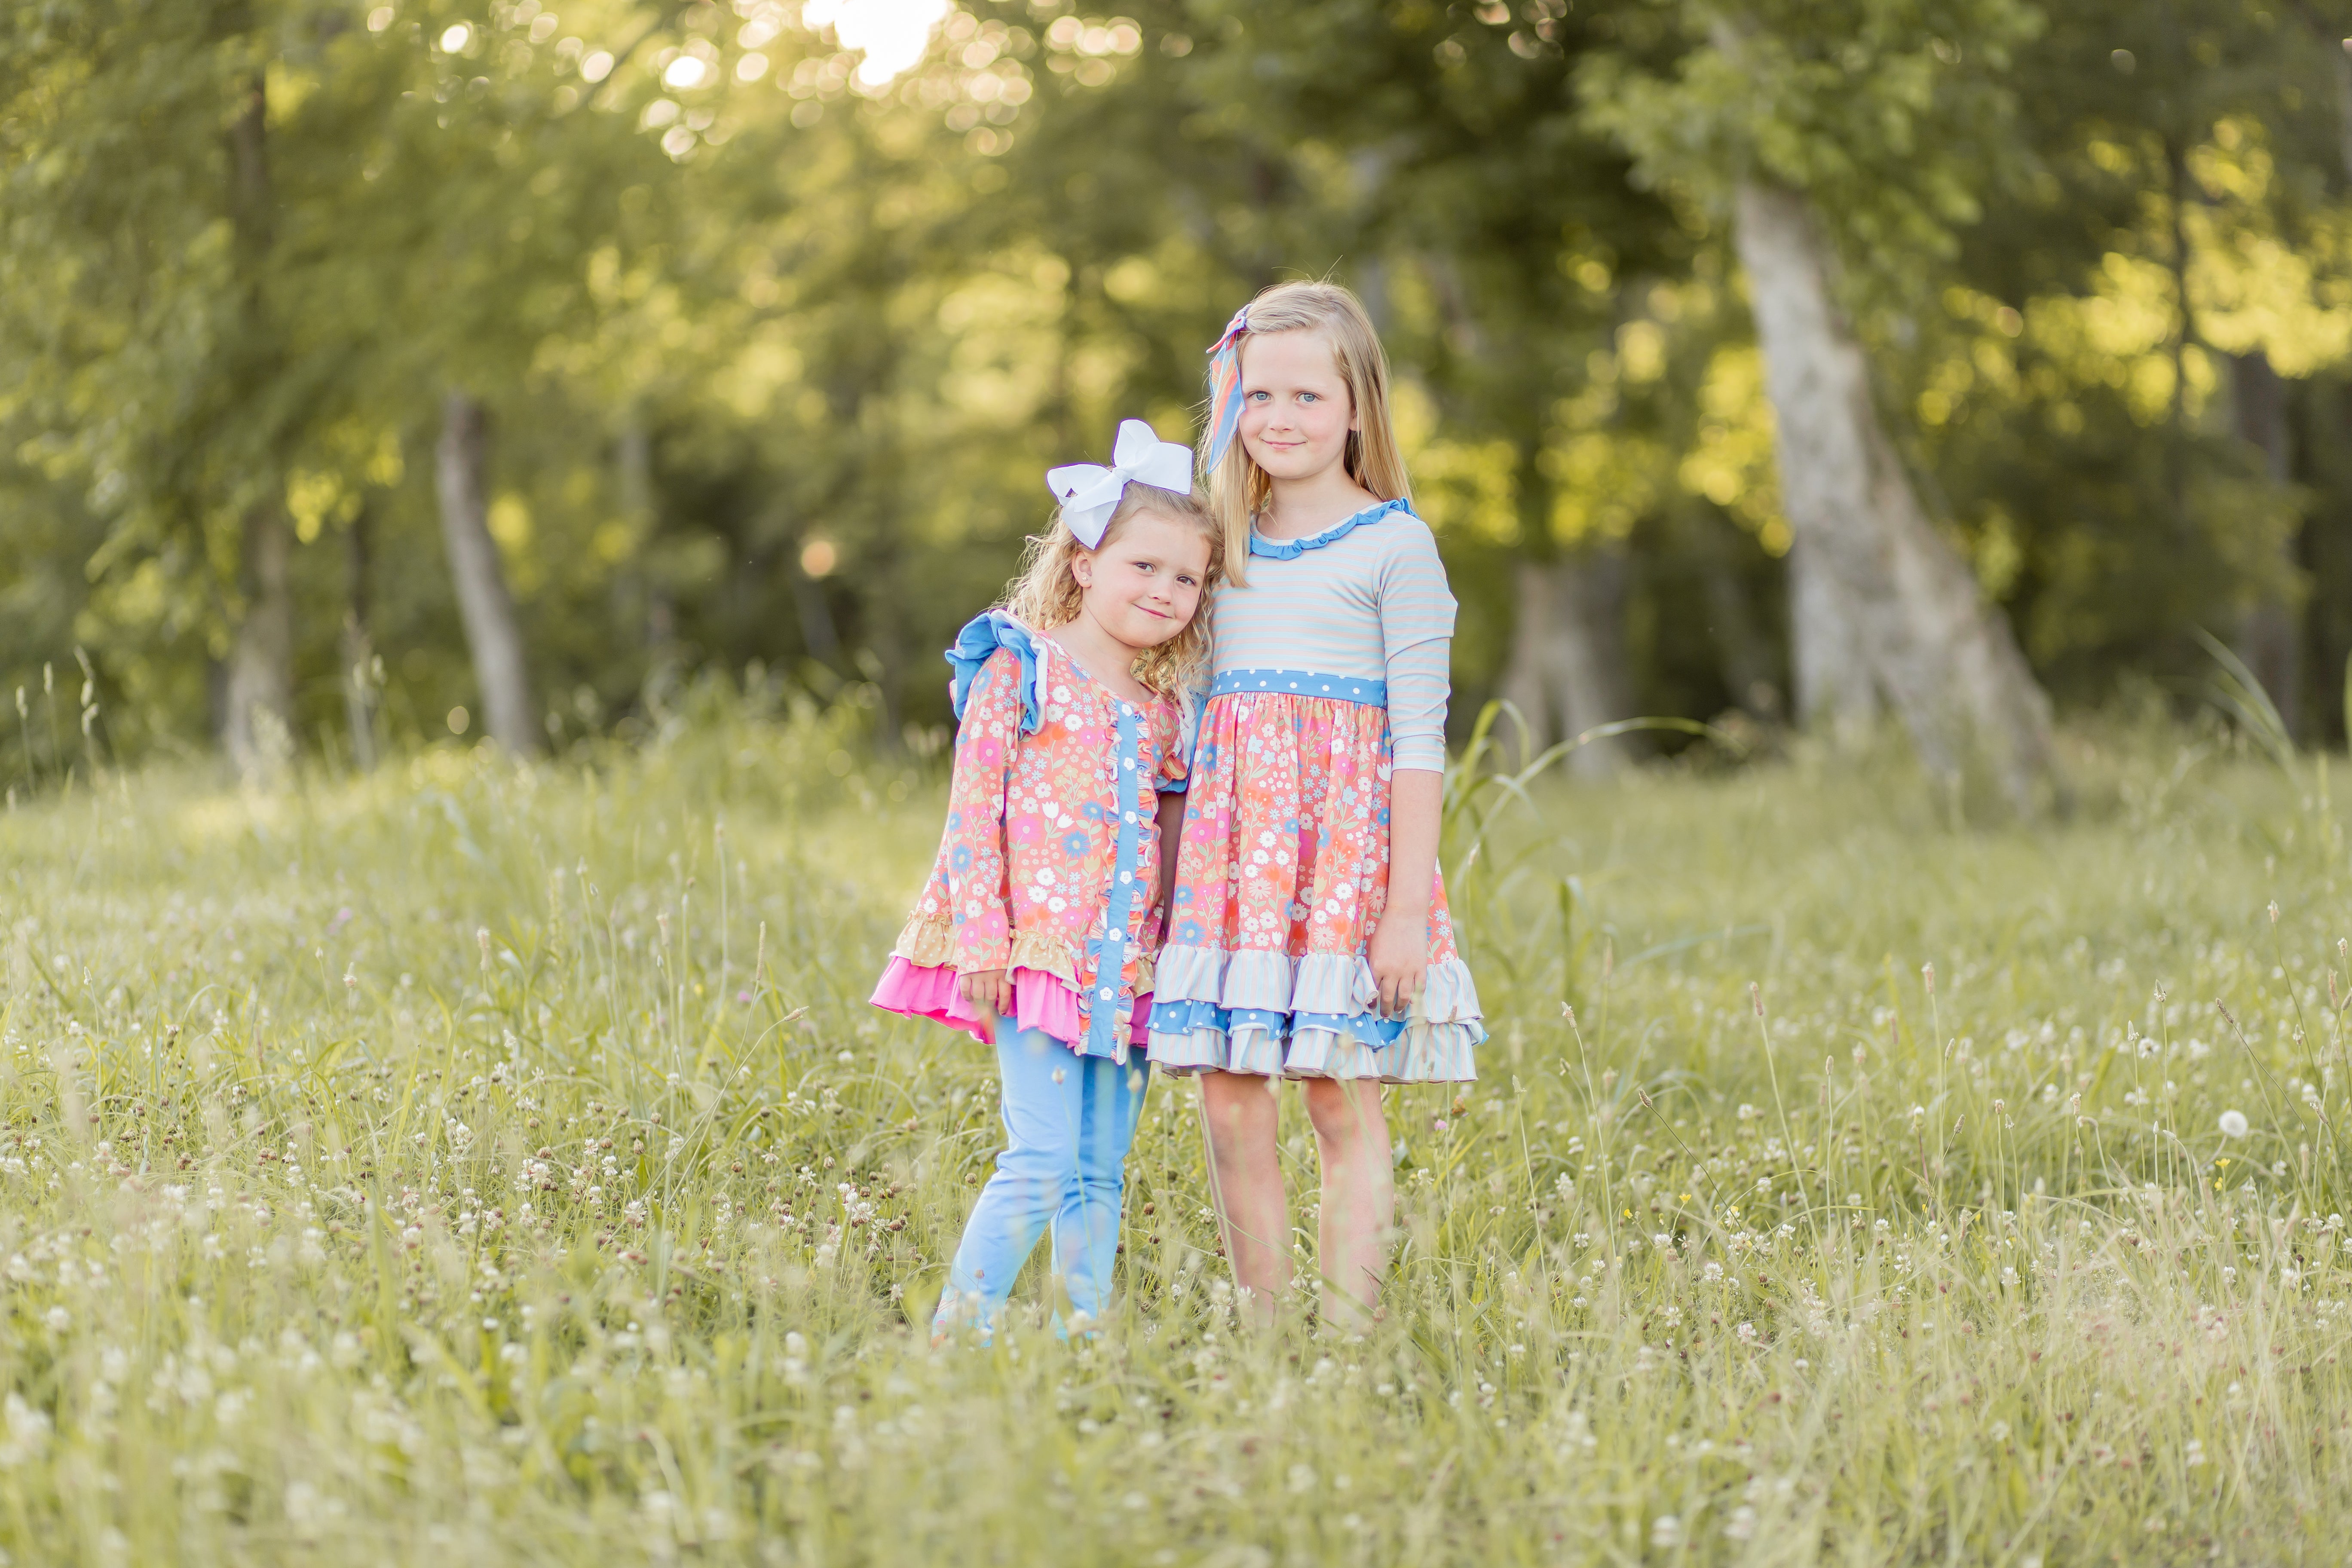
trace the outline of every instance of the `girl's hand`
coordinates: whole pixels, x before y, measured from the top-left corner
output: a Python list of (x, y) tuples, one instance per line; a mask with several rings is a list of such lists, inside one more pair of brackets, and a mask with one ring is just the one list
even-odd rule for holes
[(1379, 991), (1381, 1016), (1393, 1018), (1408, 1016), (1423, 986), (1427, 970), (1426, 914), (1397, 910), (1392, 905), (1375, 931), (1367, 954)]
[(1000, 1016), (1013, 1011), (1013, 994), (1007, 969), (967, 973), (959, 977), (959, 986), (962, 996), (984, 1022), (992, 1043), (998, 1035)]

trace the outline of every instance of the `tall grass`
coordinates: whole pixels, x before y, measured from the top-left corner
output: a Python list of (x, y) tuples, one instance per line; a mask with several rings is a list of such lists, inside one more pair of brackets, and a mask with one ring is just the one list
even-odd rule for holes
[[(1475, 1089), (1393, 1090), (1402, 1229), (1383, 1320), (1360, 1338), (1318, 1328), (1304, 1294), (1264, 1333), (1237, 1322), (1205, 1203), (1193, 1089), (1155, 1083), (1131, 1169), (1121, 1316), (1095, 1341), (1055, 1340), (1031, 1278), (994, 1348), (931, 1350), (919, 1330), (998, 1134), (988, 1054), (940, 1029), (882, 1018), (862, 1002), (937, 836), (938, 780), (870, 763), (851, 708), (681, 727), (639, 753), (533, 769), (440, 750), (369, 776), (236, 793), (175, 771), (110, 774), (0, 816), (6, 935), (0, 1019), (0, 1540), (15, 1562), (1329, 1563), (2335, 1561), (2352, 1537), (2345, 1338), (2347, 843), (2323, 767), (2288, 776), (2205, 732), (2076, 735), (2081, 812), (2063, 826), (1951, 830), (1942, 799), (1898, 763), (1797, 757), (1729, 774), (1648, 773), (1612, 786), (1533, 782), (1505, 811), (1457, 810), (1454, 875), (1493, 1035)], [(1302, 1251), (1313, 1237), (1311, 1141), (1293, 1105), (1285, 1127)]]

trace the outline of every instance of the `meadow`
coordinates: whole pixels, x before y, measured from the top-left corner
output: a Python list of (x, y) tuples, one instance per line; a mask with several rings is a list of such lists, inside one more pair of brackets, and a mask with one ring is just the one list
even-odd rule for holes
[[(1493, 1034), (1475, 1088), (1392, 1089), (1401, 1230), (1383, 1320), (1360, 1337), (1318, 1326), (1307, 1291), (1265, 1331), (1238, 1320), (1206, 1207), (1193, 1089), (1156, 1081), (1130, 1173), (1122, 1313), (1091, 1341), (1055, 1337), (1030, 1279), (995, 1345), (930, 1348), (921, 1326), (996, 1135), (991, 1061), (961, 1037), (874, 1014), (862, 1000), (936, 839), (940, 759), (877, 760), (858, 705), (718, 700), (642, 745), (528, 767), (456, 747), (256, 788), (177, 766), (85, 774), (0, 815), (0, 1540), (11, 1563), (1311, 1563), (2336, 1562), (2352, 1539), (2352, 1274), (2344, 1260), (2347, 843), (2324, 758), (2251, 754), (2219, 729), (2114, 723), (2067, 735), (2072, 814), (2034, 827), (1968, 820), (1895, 755), (1842, 762), (1811, 752), (1658, 767), (1614, 783), (1460, 787), (1447, 859)], [(1302, 1118), (1288, 1125), (1302, 1248), (1312, 1246), (1312, 1152)]]

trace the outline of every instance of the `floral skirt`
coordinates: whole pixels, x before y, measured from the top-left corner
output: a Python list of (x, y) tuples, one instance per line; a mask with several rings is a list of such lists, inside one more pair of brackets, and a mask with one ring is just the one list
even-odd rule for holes
[(1384, 706), (1282, 690), (1236, 690), (1212, 697), (1204, 710), (1191, 779), (1165, 948), (1157, 960), (1148, 1050), (1161, 1069), (1414, 1082), (1475, 1080), (1474, 1047), (1485, 1038), (1475, 985), (1456, 950), (1441, 875), (1433, 885), (1427, 928), (1428, 976), (1411, 1019), (1381, 1018), (1367, 950), (1385, 908), (1390, 858), (1390, 743)]

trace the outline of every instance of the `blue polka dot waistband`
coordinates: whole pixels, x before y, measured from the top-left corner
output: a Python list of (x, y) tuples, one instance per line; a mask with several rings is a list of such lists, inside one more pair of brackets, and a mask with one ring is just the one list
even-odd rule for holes
[(1342, 700), (1385, 709), (1388, 701), (1385, 681), (1290, 670), (1234, 669), (1216, 675), (1210, 695), (1213, 697), (1244, 692), (1271, 692)]

